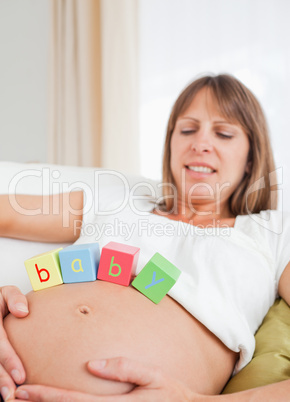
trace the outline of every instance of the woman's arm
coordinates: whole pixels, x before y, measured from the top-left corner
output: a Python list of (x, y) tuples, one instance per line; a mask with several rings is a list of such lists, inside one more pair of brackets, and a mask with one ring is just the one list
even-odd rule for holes
[(73, 242), (79, 237), (81, 228), (83, 201), (83, 195), (82, 191), (76, 191), (67, 193), (46, 196), (34, 195), (0, 195), (0, 236), (5, 237), (19, 238), (20, 239), (47, 242)]
[(279, 294), (286, 302), (290, 307), (290, 262), (289, 262), (283, 272), (280, 278), (279, 283), (278, 290)]
[(68, 400), (78, 402), (136, 402), (151, 401), (192, 402), (237, 402), (264, 401), (283, 402), (289, 399), (290, 389), (290, 380), (244, 391), (232, 394), (222, 395), (200, 395), (192, 391), (183, 384), (176, 380), (168, 377), (158, 368), (153, 368), (138, 362), (125, 358), (115, 358), (102, 361), (93, 361), (88, 364), (88, 368), (91, 373), (101, 378), (124, 382), (129, 382), (137, 385), (129, 394), (110, 396), (94, 396), (70, 391), (36, 385), (24, 385), (18, 388), (15, 394), (17, 399), (28, 400), (34, 402), (43, 402)]
[(19, 289), (13, 286), (6, 286), (0, 289), (0, 366), (0, 390), (4, 400), (10, 395), (12, 396), (16, 388), (15, 383), (20, 384), (24, 382), (25, 378), (25, 372), (22, 364), (7, 338), (6, 332), (3, 327), (3, 318), (10, 312), (15, 316), (20, 318), (28, 316), (28, 305), (26, 297), (21, 293)]

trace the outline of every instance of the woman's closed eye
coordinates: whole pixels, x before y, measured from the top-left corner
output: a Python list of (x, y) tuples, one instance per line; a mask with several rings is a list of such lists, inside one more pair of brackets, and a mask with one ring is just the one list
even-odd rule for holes
[[(220, 132), (216, 132), (216, 135), (221, 138), (224, 139), (230, 139), (234, 136), (231, 134)], [(181, 134), (186, 135), (188, 135), (196, 133), (198, 131), (195, 129), (182, 129), (181, 132)]]
[(220, 132), (216, 132), (216, 135), (221, 138), (224, 139), (229, 139), (233, 138), (233, 135), (225, 133)]
[(182, 129), (181, 132), (181, 134), (187, 135), (195, 133), (197, 131), (194, 129)]

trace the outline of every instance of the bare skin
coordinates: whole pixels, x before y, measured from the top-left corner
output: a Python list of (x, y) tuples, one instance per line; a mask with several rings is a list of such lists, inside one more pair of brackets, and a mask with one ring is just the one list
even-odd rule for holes
[(233, 394), (223, 395), (200, 395), (186, 387), (180, 382), (164, 374), (163, 370), (125, 358), (114, 358), (103, 361), (93, 361), (88, 364), (89, 371), (96, 376), (101, 378), (125, 382), (128, 382), (139, 385), (129, 394), (114, 396), (95, 396), (72, 391), (42, 386), (22, 386), (16, 391), (17, 401), (22, 400), (34, 402), (49, 402), (53, 401), (60, 402), (64, 401), (85, 402), (145, 402), (143, 401), (199, 402), (285, 402), (289, 400), (290, 385), (290, 380), (283, 381), (278, 383)]
[(0, 210), (6, 212), (1, 214), (0, 219), (0, 236), (36, 241), (49, 242), (72, 242), (76, 241), (80, 234), (80, 227), (74, 224), (77, 221), (81, 221), (82, 217), (83, 199), (83, 194), (81, 191), (69, 192), (71, 193), (57, 194), (52, 196), (30, 195), (0, 195)]
[(23, 363), (26, 373), (26, 383), (53, 386), (100, 395), (126, 393), (132, 389), (132, 385), (98, 379), (87, 373), (86, 364), (91, 359), (100, 359), (106, 357), (123, 356), (163, 368), (166, 374), (184, 383), (193, 391), (204, 394), (219, 394), (231, 375), (238, 354), (231, 351), (199, 322), (167, 295), (157, 306), (133, 288), (121, 286), (100, 281), (95, 282), (64, 285), (37, 292), (31, 292), (27, 297), (31, 313), (21, 321), (9, 314), (5, 319), (4, 324), (9, 340)]

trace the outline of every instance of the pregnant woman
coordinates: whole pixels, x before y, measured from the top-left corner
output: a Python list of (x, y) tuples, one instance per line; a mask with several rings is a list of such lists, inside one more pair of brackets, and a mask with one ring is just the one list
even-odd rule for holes
[[(265, 400), (265, 396), (281, 401), (290, 391), (289, 381), (233, 395), (217, 396), (231, 376), (239, 371), (250, 361), (254, 351), (254, 335), (275, 298), (280, 295), (290, 304), (290, 223), (286, 216), (281, 232), (281, 214), (276, 211), (275, 187), (270, 188), (270, 179), (276, 174), (264, 115), (256, 98), (244, 85), (228, 74), (197, 79), (183, 91), (175, 103), (169, 120), (163, 158), (163, 198), (154, 202), (146, 196), (133, 208), (130, 202), (115, 214), (110, 213), (120, 201), (117, 194), (109, 199), (100, 193), (103, 214), (82, 214), (83, 196), (81, 192), (45, 197), (19, 196), (18, 202), (24, 209), (38, 208), (45, 202), (60, 202), (63, 210), (73, 210), (69, 226), (63, 227), (63, 215), (21, 216), (9, 206), (8, 197), (1, 196), (1, 210), (6, 212), (0, 226), (2, 236), (52, 241), (94, 242), (94, 236), (74, 230), (76, 221), (82, 218), (82, 230), (88, 225), (102, 226), (111, 224), (116, 219), (134, 229), (127, 243), (141, 248), (138, 272), (157, 250), (182, 271), (180, 278), (164, 299), (157, 306), (131, 287), (124, 287), (100, 281), (59, 286), (28, 294), (26, 299), (15, 287), (2, 288), (1, 311), (5, 318), (0, 340), (0, 385), (3, 398), (13, 399), (15, 387), (13, 382), (42, 385), (22, 385), (15, 393), (17, 398), (30, 401), (73, 400), (77, 401), (208, 400), (250, 400)], [(104, 234), (99, 242), (101, 247), (110, 241), (126, 242), (121, 233)], [(164, 234), (153, 230), (140, 233), (141, 210), (149, 228), (162, 225)]]

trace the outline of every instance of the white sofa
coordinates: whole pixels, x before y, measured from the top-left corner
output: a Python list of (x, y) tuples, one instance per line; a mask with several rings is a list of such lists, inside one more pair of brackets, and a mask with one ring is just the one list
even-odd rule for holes
[[(86, 197), (86, 205), (90, 205), (90, 199), (95, 195), (96, 191), (103, 191), (105, 188), (109, 196), (111, 188), (112, 194), (118, 186), (126, 189), (134, 190), (134, 194), (138, 194), (138, 190), (142, 188), (144, 192), (144, 185), (148, 188), (149, 194), (151, 190), (160, 195), (160, 191), (157, 187), (157, 182), (137, 176), (125, 175), (119, 172), (94, 168), (88, 168), (42, 164), (26, 164), (10, 162), (0, 162), (0, 194), (22, 194), (49, 194), (58, 193), (64, 191), (71, 191), (82, 188)], [(1, 267), (0, 274), (0, 286), (8, 285), (12, 284), (18, 286), (25, 294), (32, 289), (24, 264), (25, 260), (39, 254), (67, 244), (45, 243), (20, 240), (5, 238), (0, 238)], [(0, 220), (1, 214), (5, 214), (5, 211), (0, 211)]]

